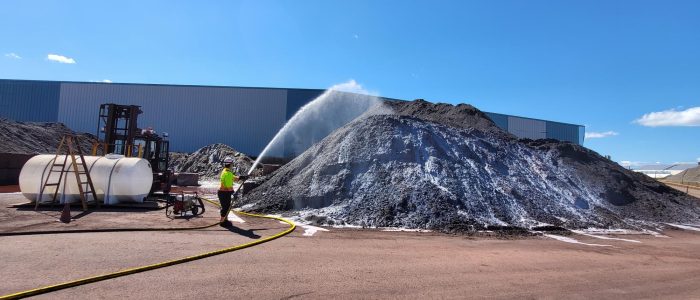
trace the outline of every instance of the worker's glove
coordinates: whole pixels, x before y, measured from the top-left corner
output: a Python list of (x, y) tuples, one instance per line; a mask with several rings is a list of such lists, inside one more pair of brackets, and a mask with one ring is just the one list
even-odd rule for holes
[(247, 175), (241, 175), (238, 177), (240, 181), (244, 181), (248, 179), (250, 177)]

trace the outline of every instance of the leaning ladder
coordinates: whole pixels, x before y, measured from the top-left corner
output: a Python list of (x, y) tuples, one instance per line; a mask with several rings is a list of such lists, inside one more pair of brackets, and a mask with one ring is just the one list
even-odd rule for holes
[[(81, 148), (80, 147), (78, 137), (71, 135), (65, 135), (60, 142), (48, 174), (41, 187), (40, 192), (36, 200), (35, 206), (35, 210), (37, 210), (46, 188), (51, 186), (55, 187), (51, 203), (55, 203), (61, 183), (65, 179), (64, 174), (72, 172), (75, 176), (78, 187), (80, 199), (82, 204), (83, 210), (87, 210), (87, 195), (91, 194), (98, 207), (101, 205), (97, 199), (93, 183)], [(54, 182), (50, 182), (51, 175), (58, 172), (58, 180)], [(62, 162), (59, 162), (59, 157), (65, 147), (66, 153)], [(70, 166), (67, 170), (65, 167), (68, 163), (69, 156), (70, 158)]]

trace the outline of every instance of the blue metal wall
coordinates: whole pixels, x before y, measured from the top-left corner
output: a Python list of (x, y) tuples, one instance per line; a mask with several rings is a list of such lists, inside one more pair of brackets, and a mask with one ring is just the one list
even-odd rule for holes
[[(152, 127), (159, 132), (169, 132), (171, 139), (172, 150), (190, 152), (211, 143), (224, 143), (233, 146), (242, 152), (257, 155), (284, 124), (298, 109), (325, 91), (316, 89), (298, 89), (192, 86), (171, 85), (65, 82), (14, 80), (0, 80), (0, 117), (21, 121), (62, 122), (74, 130), (96, 134), (98, 107), (103, 103), (135, 104), (143, 106), (144, 114), (138, 119), (141, 127)], [(582, 126), (485, 112), (501, 128), (521, 138), (552, 138), (579, 144), (583, 144), (585, 128)]]
[(0, 117), (6, 118), (18, 121), (57, 122), (57, 113), (59, 101), (60, 87), (60, 82), (49, 82), (16, 80), (0, 80)]
[(134, 104), (142, 106), (143, 113), (139, 118), (139, 127), (152, 127), (158, 132), (169, 132), (172, 150), (190, 152), (209, 144), (224, 143), (232, 146), (241, 152), (257, 155), (282, 126), (286, 120), (287, 89), (241, 88), (158, 85), (81, 83), (63, 83), (61, 87), (60, 104), (58, 110), (58, 121), (62, 122), (74, 130), (95, 133), (97, 129), (97, 116), (100, 103)]
[(508, 115), (505, 115), (496, 113), (484, 112), (497, 126), (506, 131), (508, 131)]
[(584, 140), (585, 128), (579, 125), (567, 124), (547, 121), (546, 124), (547, 138), (557, 139), (583, 145)]
[(500, 128), (520, 138), (538, 139), (549, 138), (573, 143), (583, 145), (585, 132), (585, 127), (580, 125), (571, 124), (549, 121), (513, 116), (496, 113), (485, 112), (494, 122)]
[(521, 138), (536, 139), (541, 139), (546, 138), (547, 134), (546, 129), (546, 122), (544, 121), (531, 119), (512, 116), (508, 116), (508, 132), (509, 132)]

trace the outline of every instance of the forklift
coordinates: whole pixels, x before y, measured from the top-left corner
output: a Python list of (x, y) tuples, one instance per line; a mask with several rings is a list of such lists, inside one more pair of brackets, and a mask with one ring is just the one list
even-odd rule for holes
[(97, 132), (98, 142), (93, 145), (93, 155), (97, 155), (98, 149), (102, 147), (102, 155), (111, 154), (118, 154), (127, 157), (136, 157), (148, 160), (153, 172), (153, 184), (146, 200), (165, 201), (165, 213), (168, 218), (173, 218), (177, 216), (184, 217), (186, 213), (195, 216), (203, 214), (205, 209), (202, 199), (195, 193), (181, 191), (175, 194), (171, 194), (171, 180), (172, 172), (169, 168), (169, 143), (167, 133), (158, 134), (151, 127), (143, 129), (138, 128), (138, 116), (143, 112), (140, 106), (134, 105), (123, 105), (110, 103), (100, 105)]
[(143, 129), (137, 127), (138, 116), (143, 112), (140, 106), (134, 105), (125, 105), (110, 103), (100, 104), (97, 133), (98, 142), (93, 145), (92, 154), (97, 156), (100, 148), (103, 155), (110, 154), (124, 155), (126, 157), (136, 157), (148, 160), (153, 171), (153, 184), (149, 196), (167, 198), (171, 188), (170, 180), (172, 173), (169, 169), (169, 148), (168, 133), (159, 135), (151, 127)]

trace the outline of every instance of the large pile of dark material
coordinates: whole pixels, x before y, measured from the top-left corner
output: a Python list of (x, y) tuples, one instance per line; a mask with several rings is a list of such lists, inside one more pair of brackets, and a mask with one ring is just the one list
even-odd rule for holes
[(329, 223), (384, 227), (389, 226), (443, 230), (470, 230), (488, 227), (511, 226), (529, 228), (546, 225), (552, 225), (570, 228), (595, 227), (637, 228), (649, 222), (696, 222), (700, 216), (700, 201), (676, 191), (643, 175), (629, 171), (592, 151), (577, 145), (551, 140), (519, 140), (501, 130), (479, 110), (467, 105), (455, 106), (418, 101), (389, 103), (399, 115), (377, 115), (359, 119), (337, 130), (276, 172), (272, 178), (246, 196), (243, 202), (245, 209), (269, 212), (296, 211), (303, 215), (314, 215)]
[(91, 153), (92, 143), (97, 139), (94, 135), (83, 133), (76, 133), (61, 123), (21, 122), (0, 118), (0, 153), (29, 154), (55, 154), (62, 137), (67, 134), (78, 135), (81, 142), (81, 148), (85, 154)]
[(433, 104), (422, 99), (418, 99), (410, 102), (402, 101), (385, 101), (386, 107), (390, 109), (394, 115), (409, 116), (446, 125), (452, 127), (466, 129), (471, 128), (504, 138), (517, 138), (499, 128), (486, 114), (469, 104), (463, 104), (453, 105), (442, 103)]
[(249, 157), (243, 153), (239, 152), (227, 145), (218, 143), (206, 146), (190, 154), (180, 153), (171, 153), (170, 160), (170, 166), (172, 170), (176, 172), (197, 173), (202, 177), (211, 178), (217, 177), (221, 171), (223, 160), (228, 156), (234, 158), (234, 167), (241, 172), (246, 172), (252, 165), (254, 161)]

